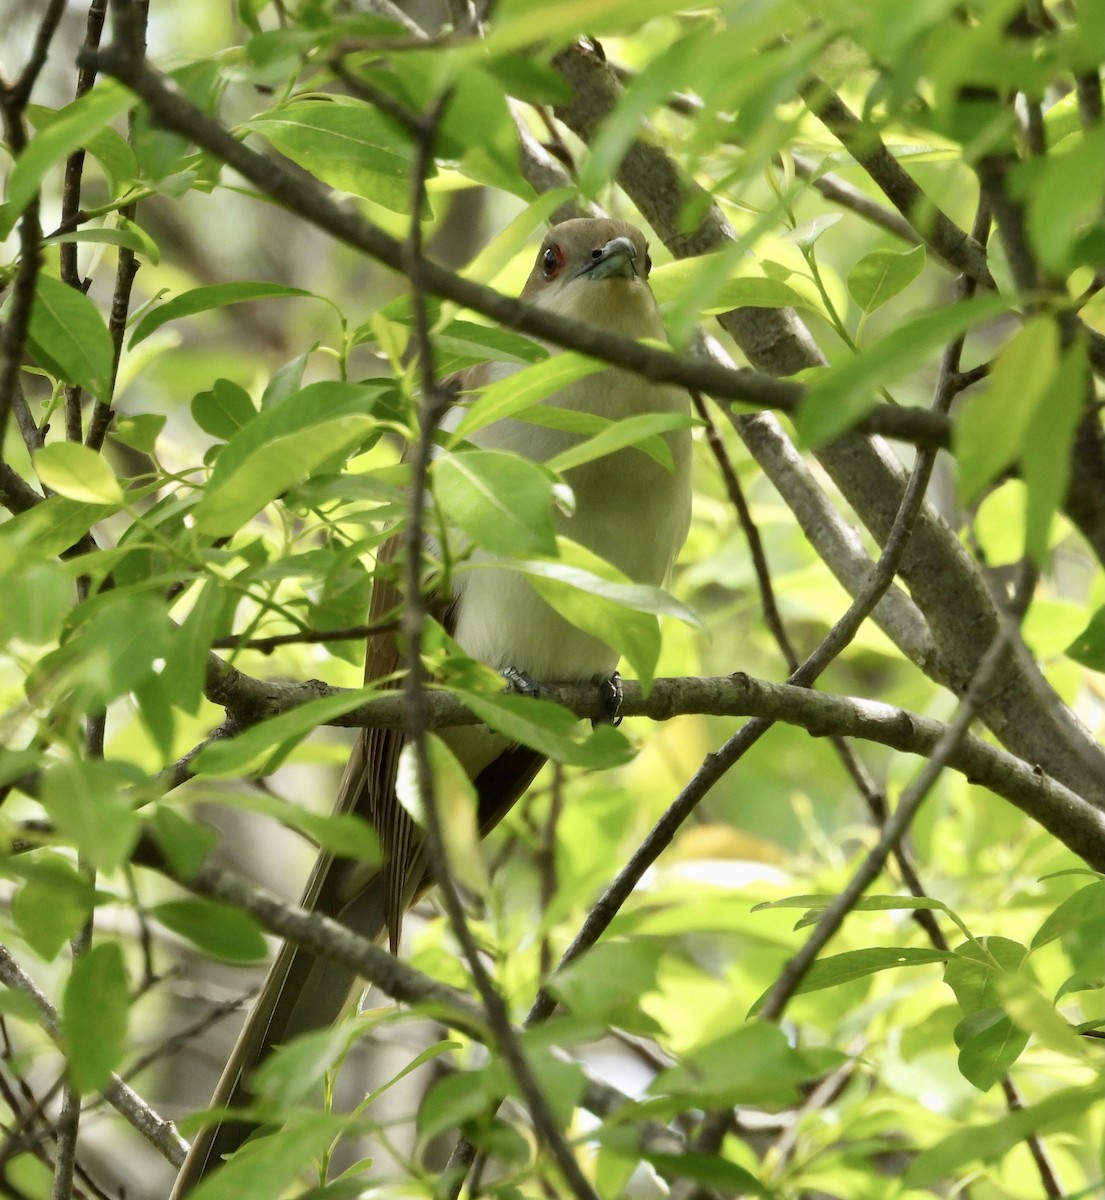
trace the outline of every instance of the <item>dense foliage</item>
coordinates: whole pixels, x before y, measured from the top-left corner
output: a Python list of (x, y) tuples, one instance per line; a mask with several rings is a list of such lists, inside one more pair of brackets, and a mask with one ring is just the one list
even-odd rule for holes
[[(1103, 0), (739, 0), (708, 7), (653, 0), (452, 0), (445, 10), (384, 0), (109, 5), (9, 4), (0, 64), (6, 178), (0, 311), (0, 779), (6, 844), (0, 943), (0, 1191), (11, 1196), (166, 1195), (194, 1111), (203, 1107), (269, 943), (296, 918), (243, 880), (296, 900), (316, 845), (372, 860), (376, 841), (359, 819), (327, 815), (350, 740), (332, 727), (397, 719), (398, 704), (359, 685), (376, 547), (407, 519), (412, 478), (429, 489), (425, 528), (449, 545), (450, 528), (525, 572), (579, 625), (599, 630), (624, 656), (626, 722), (617, 729), (572, 718), (595, 711), (590, 688), (509, 697), (413, 603), (437, 721), (468, 709), (554, 760), (490, 843), (476, 842), (468, 787), (427, 732), (449, 862), (513, 1030), (487, 1022), (470, 966), (430, 897), (406, 928), (403, 982), (367, 947), (361, 970), (381, 989), (358, 1017), (282, 1050), (258, 1081), (256, 1114), (279, 1129), (204, 1183), (203, 1200), (291, 1195), (495, 1195), (1069, 1198), (1102, 1194), (1105, 883), (1105, 450), (1099, 380), (1105, 372)], [(504, 413), (548, 422), (542, 398), (603, 362), (687, 383), (697, 402), (693, 529), (667, 593), (628, 588), (552, 532), (559, 469), (627, 444), (662, 457), (658, 427), (578, 423), (579, 447), (549, 469), (470, 449), (464, 434)], [(513, 303), (547, 220), (601, 210), (643, 225), (673, 352), (545, 325)], [(525, 367), (476, 398), (421, 480), (415, 467), (428, 383), (489, 357)], [(507, 1067), (520, 1043), (540, 1099)], [(427, 565), (428, 576), (465, 568), (463, 553)], [(332, 940), (308, 920), (295, 936)]]

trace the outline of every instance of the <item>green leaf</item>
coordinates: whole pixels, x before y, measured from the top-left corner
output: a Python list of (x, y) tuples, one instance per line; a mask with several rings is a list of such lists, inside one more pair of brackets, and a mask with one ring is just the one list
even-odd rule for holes
[(1064, 651), (1066, 655), (1081, 665), (1096, 671), (1105, 671), (1105, 607), (1101, 607), (1092, 615), (1086, 627)]
[(506, 0), (496, 6), (494, 23), (488, 32), (486, 47), (493, 55), (543, 42), (548, 39), (559, 45), (567, 44), (580, 34), (594, 37), (639, 31), (644, 23), (654, 17), (670, 18), (672, 11), (671, 0)]
[(637, 674), (645, 691), (650, 687), (660, 648), (660, 632), (656, 617), (637, 606), (648, 598), (644, 593), (659, 592), (629, 583), (596, 559), (588, 569), (562, 563), (522, 562), (502, 561), (501, 567), (525, 574), (534, 590), (565, 620), (602, 642), (627, 660)]
[(1050, 151), (1046, 157), (1033, 157), (1019, 164), (1012, 180), (1015, 191), (1027, 199), (1029, 236), (1044, 268), (1055, 275), (1063, 275), (1078, 265), (1075, 249), (1087, 227), (1101, 222), (1100, 197), (1105, 190), (1105, 131), (1091, 126), (1065, 147), (1065, 152)]
[(98, 308), (86, 295), (50, 275), (39, 274), (37, 281), (28, 334), (29, 347), (36, 360), (51, 374), (66, 382), (82, 387), (98, 400), (105, 403), (109, 399), (112, 381), (113, 348), (110, 335)]
[(331, 187), (371, 200), (392, 211), (406, 215), (410, 210), (410, 142), (403, 130), (375, 107), (320, 101), (300, 101), (259, 114), (249, 125), (270, 141), (279, 151)]
[(1067, 495), (1071, 466), (1071, 448), (1083, 411), (1090, 375), (1084, 339), (1079, 338), (1063, 355), (1042, 399), (1029, 421), (1021, 452), (1022, 476), (1027, 489), (1026, 532), (1026, 552), (1040, 565), (1047, 564), (1052, 518)]
[(964, 504), (974, 498), (982, 488), (1018, 459), (1026, 447), (1028, 435), (1038, 408), (1050, 393), (1057, 377), (1059, 364), (1059, 334), (1054, 317), (1040, 315), (1029, 319), (997, 356), (983, 390), (970, 396), (957, 416), (954, 428), (954, 443), (958, 469), (958, 494)]
[(194, 715), (198, 713), (203, 698), (207, 667), (207, 656), (216, 637), (227, 598), (222, 581), (210, 576), (201, 583), (188, 614), (181, 623), (172, 630), (163, 674), (170, 689), (168, 698), (176, 708)]
[(11, 556), (22, 552), (37, 560), (58, 556), (75, 545), (96, 523), (117, 511), (120, 505), (100, 505), (75, 501), (54, 494), (28, 510), (13, 517), (0, 528), (0, 549)]
[(273, 1119), (312, 1099), (311, 1093), (322, 1083), (327, 1072), (339, 1065), (353, 1043), (364, 1034), (364, 1028), (353, 1022), (348, 1022), (296, 1036), (263, 1061), (251, 1077), (250, 1085), (258, 1107)]
[(449, 448), (455, 448), (459, 443), (493, 422), (517, 415), (552, 394), (579, 380), (604, 369), (604, 364), (570, 353), (562, 353), (498, 380), (482, 390), (477, 399), (473, 401), (448, 442)]
[(251, 962), (263, 959), (267, 956), (267, 946), (261, 930), (251, 916), (231, 906), (204, 898), (188, 898), (155, 905), (149, 911), (151, 916), (169, 929), (191, 942), (210, 957), (230, 962)]
[[(793, 1104), (798, 1097), (800, 1084), (826, 1069), (827, 1059), (807, 1055), (791, 1046), (782, 1030), (775, 1026), (760, 1022), (752, 1022), (685, 1053), (680, 1064), (660, 1072), (648, 1087), (653, 1096), (676, 1095), (691, 1097), (710, 1107), (742, 1104), (771, 1106)], [(838, 1063), (844, 1055), (833, 1055)]]
[[(1007, 975), (999, 981), (999, 992), (1003, 1007), (1010, 1019), (1026, 1037), (1031, 1035), (1038, 1044), (1057, 1054), (1062, 1054), (1077, 1062), (1089, 1063), (1092, 1052), (1090, 1043), (1081, 1037), (1076, 1028), (1056, 1007), (1056, 1003), (1051, 999), (1029, 978), (1022, 976)], [(1102, 943), (1098, 938), (1097, 947), (1099, 951)]]
[(833, 227), (843, 219), (843, 213), (828, 213), (813, 218), (787, 233), (785, 239), (805, 249), (811, 248), (827, 230)]
[(497, 555), (555, 554), (556, 544), (552, 520), (553, 478), (546, 468), (515, 455), (496, 451), (471, 451), (457, 454), (444, 453), (433, 465), (434, 494), (449, 522), (464, 532), (476, 545)]
[(1015, 1111), (987, 1125), (974, 1125), (959, 1130), (921, 1152), (906, 1169), (905, 1182), (912, 1187), (930, 1187), (944, 1180), (955, 1182), (961, 1178), (963, 1169), (974, 1162), (998, 1160), (1033, 1132), (1042, 1132), (1063, 1122), (1082, 1117), (1088, 1109), (1100, 1103), (1102, 1095), (1096, 1086), (1066, 1089), (1049, 1096), (1037, 1103)]
[[(921, 897), (890, 895), (866, 895), (850, 906), (852, 911), (905, 911), (928, 910), (945, 912), (965, 934), (969, 936), (967, 929), (959, 916), (941, 901), (928, 897)], [(777, 908), (803, 908), (808, 910), (794, 927), (798, 929), (816, 924), (824, 912), (838, 897), (832, 894), (809, 894), (753, 905), (752, 912)]]
[(1052, 911), (1038, 929), (1030, 944), (1030, 949), (1034, 951), (1056, 939), (1074, 932), (1087, 923), (1099, 921), (1105, 908), (1105, 880), (1096, 880), (1069, 896)]
[(502, 693), (491, 696), (450, 685), (448, 690), (459, 698), (490, 727), (518, 742), (537, 750), (554, 761), (595, 769), (607, 769), (630, 762), (635, 752), (627, 738), (611, 726), (601, 726), (588, 732), (573, 714), (556, 705), (536, 698)]
[(485, 65), (485, 70), (496, 78), (503, 86), (507, 94), (531, 104), (541, 105), (568, 104), (572, 98), (572, 91), (563, 77), (549, 66), (526, 54), (508, 54), (488, 61)]
[(301, 740), (319, 726), (345, 714), (374, 697), (378, 693), (370, 687), (341, 694), (322, 697), (250, 727), (232, 739), (216, 742), (205, 747), (191, 765), (198, 775), (225, 775), (243, 772), (264, 754), (269, 756), (259, 773), (268, 773)]
[(89, 878), (77, 871), (69, 860), (53, 853), (38, 852), (6, 867), (7, 872), (21, 876), (26, 881), (16, 892), (12, 901), (12, 914), (17, 928), (32, 949), (47, 962), (53, 961), (64, 947), (79, 931), (92, 913), (95, 899), (95, 889)]
[(324, 1154), (343, 1127), (342, 1119), (328, 1113), (297, 1113), (277, 1131), (267, 1136), (256, 1137), (247, 1142), (218, 1170), (206, 1176), (190, 1194), (191, 1200), (268, 1200), (284, 1194), (299, 1174)]
[(126, 112), (137, 103), (137, 97), (124, 87), (112, 81), (105, 81), (61, 110), (31, 139), (17, 159), (8, 178), (6, 204), (0, 212), (0, 240), (7, 237), (19, 216), (36, 193), (43, 177), (71, 153), (86, 144), (111, 121)]
[(484, 361), (497, 361), (520, 364), (531, 364), (544, 361), (549, 357), (548, 349), (536, 342), (512, 331), (456, 318), (434, 334), (434, 348), (442, 374)]
[(700, 310), (704, 315), (715, 315), (735, 308), (746, 307), (783, 308), (788, 307), (811, 308), (811, 301), (803, 294), (782, 281), (770, 278), (750, 276), (742, 276), (725, 283), (714, 298)]
[(114, 422), (112, 428), (113, 439), (144, 454), (153, 455), (156, 447), (156, 442), (165, 426), (167, 419), (163, 414), (142, 413), (129, 416), (118, 417)]
[(954, 1031), (955, 1042), (959, 1049), (958, 1064), (961, 1074), (980, 1091), (986, 1092), (1003, 1077), (1019, 1057), (1027, 1044), (1028, 1034), (1017, 1027), (1003, 1008), (987, 1008), (970, 1013), (961, 1020)]
[[(907, 947), (893, 948), (872, 947), (867, 949), (846, 952), (817, 960), (798, 986), (795, 995), (837, 986), (885, 970), (948, 961), (952, 952)], [(767, 990), (750, 1009), (750, 1015), (757, 1014), (768, 994)]]
[[(472, 781), (450, 747), (446, 736), (428, 735), (425, 745), (433, 778), (433, 793), (439, 816), (443, 845), (450, 872), (464, 887), (479, 896), (486, 896), (489, 890), (489, 879), (483, 855), (477, 818), (478, 798)], [(425, 827), (425, 799), (418, 786), (417, 768), (413, 744), (407, 743), (401, 752), (396, 781), (396, 797), (418, 825)]]
[(141, 778), (128, 765), (108, 760), (76, 760), (60, 759), (50, 764), (42, 780), (42, 802), (51, 818), (87, 859), (100, 870), (114, 871), (127, 861), (137, 841), (140, 823), (129, 788)]
[(659, 989), (658, 975), (663, 948), (659, 942), (641, 938), (629, 940), (605, 940), (567, 966), (559, 969), (550, 977), (549, 988), (578, 1017), (617, 1026), (639, 1036), (655, 1036), (663, 1031), (657, 1022), (642, 1010), (640, 1001), (643, 996)]
[(359, 859), (370, 864), (378, 864), (381, 859), (379, 843), (372, 828), (365, 819), (351, 813), (333, 813), (325, 815), (310, 811), (299, 804), (283, 800), (274, 795), (257, 790), (231, 792), (221, 791), (217, 793), (218, 803), (264, 815), (301, 834), (320, 848), (339, 856)]
[(839, 434), (859, 421), (878, 401), (878, 387), (890, 385), (922, 366), (936, 349), (965, 331), (1004, 312), (1006, 304), (999, 297), (983, 296), (921, 316), (905, 323), (843, 364), (819, 373), (811, 382), (798, 414), (797, 428), (804, 445), (815, 446)]
[(764, 1197), (775, 1195), (747, 1170), (719, 1156), (696, 1152), (688, 1152), (683, 1154), (646, 1153), (644, 1157), (664, 1178), (686, 1178), (725, 1194), (742, 1195), (749, 1193)]
[(218, 835), (210, 826), (189, 820), (168, 804), (163, 803), (155, 806), (149, 820), (159, 847), (175, 873), (188, 878), (197, 872), (203, 864), (209, 852), (218, 842)]
[(192, 400), (191, 411), (193, 419), (202, 430), (226, 442), (259, 414), (248, 392), (238, 384), (226, 379), (217, 379), (210, 390), (198, 393)]
[(1027, 949), (1019, 943), (1000, 936), (989, 936), (976, 942), (963, 943), (947, 960), (943, 981), (953, 990), (962, 1009), (967, 1014), (1001, 1006), (1000, 984), (1003, 978), (1020, 970), (1027, 955)]
[(665, 441), (657, 435), (678, 429), (689, 428), (699, 423), (687, 414), (669, 413), (644, 413), (614, 421), (604, 421), (604, 427), (595, 435), (555, 456), (545, 464), (548, 469), (564, 473), (579, 465), (605, 457), (625, 448), (635, 446), (670, 470), (675, 469), (671, 453)]
[(62, 621), (74, 602), (74, 583), (60, 564), (48, 561), (28, 564), (23, 570), (5, 570), (5, 598), (0, 610), (0, 629), (4, 638), (17, 638), (32, 645), (47, 645), (57, 638)]
[(123, 503), (123, 492), (111, 468), (102, 455), (79, 443), (69, 442), (54, 442), (36, 452), (33, 459), (35, 470), (43, 484), (62, 496), (84, 503), (114, 505)]
[(120, 226), (115, 228), (84, 229), (71, 231), (53, 236), (44, 240), (45, 245), (69, 243), (86, 244), (109, 244), (129, 249), (148, 258), (153, 265), (157, 265), (160, 260), (159, 248), (150, 236), (139, 226), (122, 218)]
[(139, 322), (132, 335), (129, 344), (132, 349), (169, 321), (241, 302), (278, 297), (313, 297), (314, 293), (298, 288), (272, 283), (242, 281), (238, 282), (203, 286), (183, 293), (146, 313)]
[(229, 535), (294, 484), (300, 482), (322, 464), (348, 454), (376, 425), (370, 414), (379, 395), (376, 389), (366, 385), (332, 382), (310, 384), (295, 395), (255, 416), (231, 438), (217, 458), (206, 492), (194, 511), (197, 530), (213, 536)]
[(918, 246), (903, 252), (877, 250), (865, 255), (852, 269), (847, 278), (849, 293), (864, 313), (873, 312), (909, 286), (921, 273), (925, 264), (925, 251), (923, 246)]
[(446, 1130), (462, 1127), (466, 1121), (478, 1116), (501, 1099), (501, 1095), (491, 1085), (484, 1071), (470, 1071), (443, 1075), (430, 1087), (419, 1108), (417, 1122), (420, 1135), (426, 1140)]
[(441, 152), (445, 157), (458, 159), (458, 171), (475, 181), (531, 201), (535, 191), (519, 169), (518, 135), (501, 82), (471, 61), (469, 66), (458, 74), (441, 122), (440, 130)]
[[(565, 620), (600, 640), (624, 657), (636, 671), (643, 687), (648, 689), (659, 652), (659, 629), (654, 615), (671, 615), (694, 625), (701, 624), (690, 610), (661, 589), (629, 582), (611, 566), (578, 545), (560, 537), (558, 541), (561, 562), (497, 559), (492, 568), (523, 573), (534, 588)], [(464, 569), (484, 569), (478, 563)]]
[(122, 1061), (126, 1045), (130, 1001), (128, 980), (121, 948), (117, 942), (105, 942), (92, 948), (75, 962), (64, 992), (61, 1009), (63, 1035), (65, 1040), (69, 1074), (75, 1089), (81, 1094), (99, 1091), (109, 1082), (111, 1074)]
[(134, 690), (155, 673), (155, 661), (162, 655), (171, 627), (163, 608), (152, 601), (148, 593), (118, 589), (93, 596), (78, 608), (73, 616), (82, 623), (60, 647), (37, 662), (27, 684), (29, 694), (37, 695), (55, 691), (72, 693), (87, 712), (104, 706), (125, 693)]

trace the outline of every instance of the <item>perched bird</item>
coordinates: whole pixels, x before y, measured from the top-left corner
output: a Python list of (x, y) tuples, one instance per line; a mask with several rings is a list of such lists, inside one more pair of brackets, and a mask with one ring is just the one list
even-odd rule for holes
[[(685, 426), (664, 434), (675, 468), (669, 469), (633, 447), (567, 470), (563, 476), (576, 496), (572, 513), (556, 513), (557, 530), (599, 555), (635, 582), (659, 586), (664, 580), (686, 536), (690, 514), (690, 433)], [(395, 779), (404, 736), (396, 730), (364, 729), (343, 776), (336, 811), (363, 814), (377, 830), (384, 858), (381, 869), (323, 854), (316, 864), (302, 902), (375, 939), (388, 932), (394, 951), (403, 914), (432, 881), (418, 830), (395, 796)], [(443, 606), (445, 623), (465, 652), (497, 669), (516, 672), (535, 680), (580, 681), (613, 676), (619, 655), (599, 639), (574, 627), (541, 598), (519, 573), (485, 566), (455, 573), (452, 594)], [(557, 224), (545, 237), (521, 296), (525, 300), (568, 317), (634, 338), (664, 339), (664, 330), (647, 278), (651, 265), (643, 233), (628, 223), (605, 219), (576, 219)], [(238, 1107), (246, 1102), (250, 1073), (276, 1045), (334, 1022), (346, 1007), (356, 981), (345, 969), (286, 944), (274, 963), (215, 1093), (213, 1107)], [(525, 791), (544, 761), (541, 755), (483, 727), (469, 726), (443, 734), (475, 783), (481, 833), (489, 831)], [(640, 413), (689, 413), (687, 393), (611, 368), (566, 386), (544, 403), (617, 421)], [(579, 435), (507, 418), (480, 430), (471, 440), (481, 448), (509, 451), (539, 463), (550, 459), (579, 439)], [(248, 1122), (223, 1122), (198, 1134), (172, 1194), (181, 1197), (250, 1133)], [(368, 682), (393, 677), (403, 666), (395, 640), (378, 636), (368, 641), (365, 676)], [(489, 362), (463, 371), (457, 381), (462, 392), (480, 388), (518, 368)], [(393, 615), (403, 600), (394, 585), (382, 579), (374, 587), (369, 621)], [(384, 559), (395, 555), (398, 543), (395, 538), (380, 550)]]

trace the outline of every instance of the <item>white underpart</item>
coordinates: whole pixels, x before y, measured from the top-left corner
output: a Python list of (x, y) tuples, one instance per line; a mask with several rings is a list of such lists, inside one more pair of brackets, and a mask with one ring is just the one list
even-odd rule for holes
[[(636, 583), (662, 585), (686, 534), (690, 513), (690, 437), (688, 429), (665, 434), (676, 468), (669, 471), (638, 449), (629, 448), (564, 473), (576, 497), (573, 515), (556, 514), (557, 529), (614, 565)], [(599, 640), (575, 628), (538, 595), (520, 573), (480, 565), (458, 571), (453, 590), (458, 601), (456, 637), (467, 653), (498, 669), (512, 666), (538, 680), (581, 680), (610, 674), (617, 667), (618, 653)], [(664, 337), (652, 296), (641, 281), (579, 279), (543, 299), (547, 308), (563, 308), (571, 288), (571, 315), (635, 336)], [(664, 385), (654, 385), (623, 371), (611, 370), (573, 383), (546, 402), (616, 420), (647, 412), (688, 412), (687, 393)], [(580, 440), (580, 436), (506, 419), (481, 430), (471, 439), (482, 448), (512, 451), (538, 462), (547, 460)], [(493, 372), (499, 379), (519, 368), (504, 364)], [(492, 556), (477, 550), (473, 562), (493, 562)]]

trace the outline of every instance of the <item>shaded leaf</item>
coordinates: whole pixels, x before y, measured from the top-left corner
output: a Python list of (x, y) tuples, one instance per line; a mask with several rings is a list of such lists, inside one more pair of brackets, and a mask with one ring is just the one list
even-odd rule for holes
[(987, 1008), (970, 1013), (961, 1020), (954, 1031), (955, 1042), (959, 1049), (958, 1064), (961, 1074), (980, 1091), (987, 1091), (1002, 1078), (1019, 1057), (1028, 1041), (1028, 1034), (1015, 1025), (1003, 1008)]
[(105, 942), (91, 948), (75, 962), (64, 992), (61, 1011), (69, 1074), (75, 1089), (81, 1093), (97, 1092), (108, 1083), (112, 1072), (122, 1061), (125, 1050), (130, 1000), (128, 981), (121, 948), (117, 942)]
[(371, 687), (314, 700), (248, 728), (232, 739), (213, 743), (205, 747), (191, 765), (198, 775), (226, 775), (242, 772), (261, 756), (275, 750), (260, 769), (262, 774), (272, 770), (300, 740), (318, 727), (352, 710), (377, 694)]
[(128, 787), (141, 779), (141, 774), (124, 764), (107, 760), (81, 760), (59, 759), (49, 765), (42, 782), (42, 801), (51, 818), (87, 859), (99, 869), (112, 872), (127, 861), (137, 841), (140, 823), (133, 796)]
[(234, 304), (253, 300), (283, 297), (305, 297), (315, 295), (303, 289), (272, 283), (242, 281), (204, 286), (187, 291), (149, 311), (140, 319), (128, 343), (133, 348), (148, 337), (157, 329), (170, 321)]
[(1105, 606), (1095, 612), (1084, 630), (1065, 650), (1066, 655), (1081, 665), (1097, 671), (1105, 671)]
[(257, 415), (257, 410), (248, 392), (238, 384), (226, 379), (217, 379), (210, 390), (198, 393), (193, 399), (191, 405), (192, 417), (200, 428), (215, 437), (227, 441)]
[(958, 494), (963, 502), (973, 499), (983, 487), (1019, 458), (1024, 449), (1034, 415), (1054, 384), (1059, 364), (1059, 338), (1057, 324), (1051, 316), (1038, 316), (1028, 320), (998, 355), (982, 390), (969, 397), (955, 420), (954, 441), (958, 470)]
[(251, 916), (229, 905), (205, 898), (188, 898), (155, 905), (149, 911), (151, 916), (165, 926), (194, 944), (210, 957), (230, 962), (252, 962), (265, 958), (268, 952), (266, 942), (258, 925)]
[(106, 402), (110, 396), (113, 356), (112, 342), (104, 320), (97, 307), (86, 295), (50, 275), (40, 274), (37, 279), (28, 333), (29, 348), (37, 361), (50, 373), (64, 381), (82, 387), (99, 401)]

